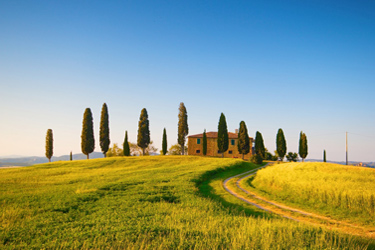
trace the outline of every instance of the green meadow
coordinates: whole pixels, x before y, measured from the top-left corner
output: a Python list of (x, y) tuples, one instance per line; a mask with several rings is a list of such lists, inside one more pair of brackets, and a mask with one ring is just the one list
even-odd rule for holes
[(102, 159), (51, 163), (16, 169), (0, 169), (0, 214), (1, 218), (0, 239), (0, 248), (5, 249), (236, 249), (365, 249), (373, 247), (371, 240), (343, 234), (336, 232), (295, 222), (263, 212), (245, 204), (224, 191), (221, 181), (227, 177), (258, 167), (238, 159), (207, 158), (180, 156), (151, 156), (149, 157), (118, 157)]
[(250, 179), (248, 183), (255, 188), (257, 192), (264, 196), (302, 208), (308, 211), (313, 211), (340, 220), (358, 223), (368, 226), (375, 227), (375, 169), (326, 163), (287, 163), (283, 164), (279, 164), (260, 170), (254, 179)]

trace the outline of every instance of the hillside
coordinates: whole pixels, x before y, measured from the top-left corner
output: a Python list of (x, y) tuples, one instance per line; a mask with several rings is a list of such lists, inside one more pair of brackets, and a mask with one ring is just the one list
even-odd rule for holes
[(1, 169), (0, 182), (0, 211), (1, 215), (0, 248), (62, 249), (102, 249), (106, 248), (121, 249), (292, 249), (365, 249), (370, 241), (302, 224), (265, 213), (253, 207), (245, 206), (239, 201), (234, 199), (223, 190), (222, 179), (254, 168), (257, 166), (235, 159), (229, 159), (174, 156), (156, 157), (123, 157), (44, 164), (18, 169)]
[(302, 208), (308, 211), (316, 212), (337, 219), (369, 226), (375, 226), (375, 169), (327, 163), (286, 163), (284, 164), (277, 164), (259, 171), (254, 179), (249, 180), (249, 186), (252, 186), (256, 192), (271, 199)]

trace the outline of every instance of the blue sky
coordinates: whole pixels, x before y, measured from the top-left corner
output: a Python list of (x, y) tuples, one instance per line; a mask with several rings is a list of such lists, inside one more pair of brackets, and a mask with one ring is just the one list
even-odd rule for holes
[(216, 130), (221, 111), (226, 115), (229, 131), (235, 131), (242, 119), (246, 122), (251, 137), (259, 130), (263, 135), (266, 147), (271, 151), (275, 150), (275, 139), (278, 128), (283, 128), (287, 141), (288, 151), (298, 152), (298, 137), (301, 130), (306, 133), (309, 143), (309, 158), (320, 159), (325, 148), (328, 160), (345, 160), (345, 132), (349, 131), (349, 160), (375, 161), (375, 31), (375, 3), (371, 1), (0, 1), (0, 156), (15, 155), (44, 155), (45, 134), (48, 128), (53, 128), (55, 156), (80, 152), (80, 140), (82, 117), (86, 107), (91, 107), (94, 116), (96, 151), (101, 151), (98, 142), (100, 111), (104, 101), (109, 105), (111, 143), (123, 143), (124, 130), (128, 130), (130, 141), (136, 141), (137, 125), (141, 109), (146, 108), (149, 112), (151, 135), (156, 147), (161, 148), (162, 129), (166, 126), (169, 146), (177, 142), (178, 105), (184, 101), (188, 112), (190, 134)]

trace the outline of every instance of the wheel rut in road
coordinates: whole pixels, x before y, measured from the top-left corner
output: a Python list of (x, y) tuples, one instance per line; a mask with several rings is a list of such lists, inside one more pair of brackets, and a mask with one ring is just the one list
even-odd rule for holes
[[(305, 211), (276, 202), (260, 196), (259, 195), (245, 188), (240, 184), (244, 181), (257, 173), (257, 171), (268, 166), (268, 163), (267, 165), (233, 176), (224, 180), (223, 185), (224, 189), (232, 195), (241, 200), (264, 211), (278, 215), (291, 220), (312, 225), (323, 227), (327, 229), (334, 229), (354, 235), (364, 236), (372, 238), (375, 238), (375, 228), (368, 228), (358, 225), (333, 219), (328, 217)], [(235, 181), (234, 185), (228, 185), (234, 181)]]

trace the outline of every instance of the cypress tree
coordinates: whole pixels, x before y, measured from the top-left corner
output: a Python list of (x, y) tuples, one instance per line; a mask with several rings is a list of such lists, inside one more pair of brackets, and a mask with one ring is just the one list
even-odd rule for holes
[(324, 150), (323, 153), (323, 162), (326, 162), (326, 150)]
[(150, 143), (150, 136), (149, 123), (147, 111), (144, 107), (144, 109), (142, 109), (138, 126), (138, 132), (137, 141), (137, 145), (141, 148), (142, 148), (143, 155), (145, 155), (145, 150), (148, 146)]
[(255, 150), (256, 154), (260, 156), (263, 160), (265, 157), (265, 148), (263, 139), (262, 134), (258, 131), (256, 132), (255, 143)]
[(126, 156), (130, 156), (130, 148), (128, 140), (128, 134), (126, 130), (125, 132), (125, 137), (123, 145), (123, 155)]
[(102, 107), (101, 115), (100, 128), (100, 146), (104, 155), (104, 157), (106, 157), (106, 153), (108, 150), (110, 143), (109, 132), (109, 128), (108, 109), (106, 103), (104, 103)]
[(179, 111), (178, 118), (179, 118), (178, 125), (178, 144), (180, 144), (181, 148), (181, 154), (183, 155), (185, 154), (184, 150), (185, 148), (184, 144), (185, 145), (186, 136), (188, 135), (188, 120), (187, 111), (185, 106), (183, 102), (181, 102), (179, 107)]
[(306, 135), (301, 130), (300, 134), (299, 147), (299, 154), (302, 159), (302, 162), (304, 162), (304, 160), (308, 154), (308, 150), (307, 139)]
[(283, 130), (280, 128), (278, 131), (276, 141), (276, 146), (277, 152), (281, 161), (283, 161), (283, 159), (285, 155), (287, 150), (285, 137), (284, 136)]
[(72, 151), (70, 151), (70, 161), (74, 160), (73, 159)]
[(84, 113), (82, 130), (81, 139), (81, 147), (82, 153), (86, 155), (88, 160), (89, 158), (89, 154), (93, 152), (95, 148), (95, 143), (93, 127), (93, 121), (92, 114), (90, 108), (86, 108), (85, 112)]
[(203, 134), (202, 145), (202, 152), (204, 156), (207, 154), (207, 140), (206, 129), (205, 129)]
[(45, 154), (49, 161), (50, 162), (51, 162), (51, 158), (53, 155), (53, 134), (52, 129), (48, 129), (47, 132), (46, 137), (46, 141), (45, 150), (46, 150)]
[(242, 159), (244, 159), (244, 155), (249, 153), (250, 151), (250, 141), (246, 125), (244, 121), (241, 121), (240, 124), (238, 136), (238, 145), (237, 143), (239, 153), (243, 155)]
[(167, 151), (167, 138), (166, 129), (164, 128), (163, 132), (162, 145), (162, 149), (163, 155), (166, 155)]
[(221, 113), (218, 126), (218, 136), (217, 143), (219, 151), (219, 153), (222, 153), (222, 157), (224, 157), (224, 152), (228, 150), (229, 142), (227, 126), (226, 119), (223, 113)]

